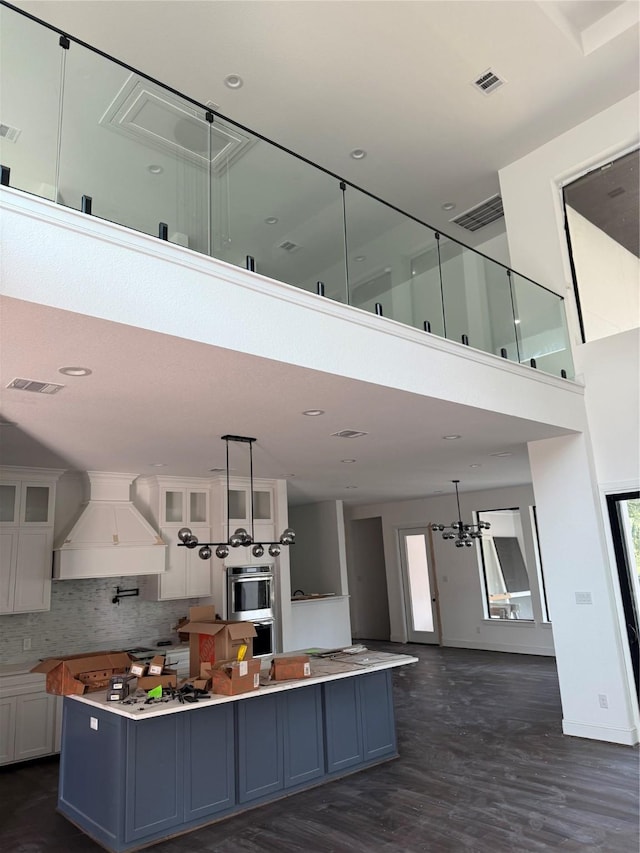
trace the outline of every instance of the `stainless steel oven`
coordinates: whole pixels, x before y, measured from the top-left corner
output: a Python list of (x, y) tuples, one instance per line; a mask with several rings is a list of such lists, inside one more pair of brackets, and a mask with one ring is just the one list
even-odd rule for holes
[(257, 634), (253, 639), (253, 657), (268, 656), (275, 654), (275, 622), (272, 620), (263, 620), (253, 623)]
[(274, 576), (271, 566), (242, 566), (227, 568), (227, 621), (249, 621), (272, 620), (274, 616)]

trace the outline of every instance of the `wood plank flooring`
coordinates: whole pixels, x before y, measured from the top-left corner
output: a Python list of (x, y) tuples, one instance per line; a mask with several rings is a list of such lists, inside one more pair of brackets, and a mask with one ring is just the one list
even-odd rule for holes
[[(639, 847), (639, 749), (563, 736), (557, 676), (554, 659), (480, 651), (371, 642), (368, 647), (415, 654), (421, 662), (393, 672), (400, 757), (396, 760), (154, 846), (154, 853), (455, 853), (524, 853), (528, 851), (558, 851), (566, 853), (637, 853)], [(5, 853), (95, 853), (102, 849), (56, 813), (58, 759), (48, 759), (0, 769), (0, 849)]]

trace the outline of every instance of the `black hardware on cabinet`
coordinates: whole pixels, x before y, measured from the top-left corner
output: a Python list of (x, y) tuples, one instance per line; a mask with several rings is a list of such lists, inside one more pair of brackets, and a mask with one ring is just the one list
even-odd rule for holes
[(214, 122), (214, 115), (212, 111), (208, 110), (205, 114), (205, 118), (207, 122), (212, 123)]
[(64, 35), (61, 35), (59, 39), (59, 46), (64, 49), (68, 50), (70, 46), (70, 41), (68, 37)]
[(0, 164), (0, 185), (5, 186), (10, 186), (10, 167), (5, 166)]
[(531, 358), (530, 361), (530, 366), (533, 368), (537, 368), (537, 364), (535, 358)]
[(567, 377), (567, 373), (565, 369), (561, 369), (560, 376), (561, 374), (561, 378), (566, 379)]
[(249, 271), (255, 271), (255, 260), (253, 256), (247, 255), (246, 258), (246, 269)]
[(431, 325), (429, 321), (427, 320), (425, 320), (423, 324), (424, 331), (430, 333), (431, 331)]
[(92, 215), (92, 197), (83, 194), (81, 202), (81, 211), (88, 215)]
[(501, 348), (500, 353), (501, 357), (506, 359), (508, 357), (507, 350), (505, 347)]
[(116, 589), (116, 593), (112, 600), (112, 604), (119, 604), (120, 599), (127, 597), (134, 597), (139, 595), (139, 588), (126, 589), (122, 589), (118, 586)]
[(323, 282), (318, 280), (317, 285), (317, 295), (324, 296), (325, 294), (325, 286)]
[(346, 184), (344, 181), (340, 181), (339, 187), (343, 192), (346, 191)]
[(383, 308), (381, 303), (375, 303), (375, 311), (376, 315), (381, 316), (383, 316)]
[(463, 344), (468, 346), (469, 344), (469, 340), (467, 335), (465, 334), (464, 334), (461, 336), (461, 340)]
[(168, 227), (167, 223), (161, 222), (159, 224), (159, 233), (158, 235), (160, 239), (164, 241), (168, 241)]

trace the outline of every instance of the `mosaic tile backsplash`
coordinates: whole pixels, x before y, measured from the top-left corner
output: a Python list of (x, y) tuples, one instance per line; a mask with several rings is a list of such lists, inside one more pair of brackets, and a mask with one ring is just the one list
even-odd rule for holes
[[(138, 587), (144, 580), (129, 576), (121, 578), (52, 581), (51, 611), (36, 613), (6, 615), (0, 616), (0, 664), (27, 663), (46, 657), (112, 649), (120, 649), (140, 645), (153, 646), (160, 638), (178, 642), (177, 634), (169, 629), (182, 616), (187, 616), (189, 607), (199, 602), (197, 598), (162, 602), (146, 601), (140, 597), (123, 598), (118, 605), (111, 603), (118, 585), (124, 590)], [(31, 649), (23, 652), (23, 641), (26, 637), (31, 639)]]

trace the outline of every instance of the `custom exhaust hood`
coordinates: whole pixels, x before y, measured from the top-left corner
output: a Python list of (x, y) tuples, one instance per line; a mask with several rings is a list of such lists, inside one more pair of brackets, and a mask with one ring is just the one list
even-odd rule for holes
[(134, 506), (130, 499), (130, 487), (137, 474), (130, 474), (89, 471), (90, 499), (84, 506), (79, 517), (64, 536), (59, 540), (54, 549), (53, 579), (73, 579), (155, 574), (165, 572), (165, 544), (160, 536)]

